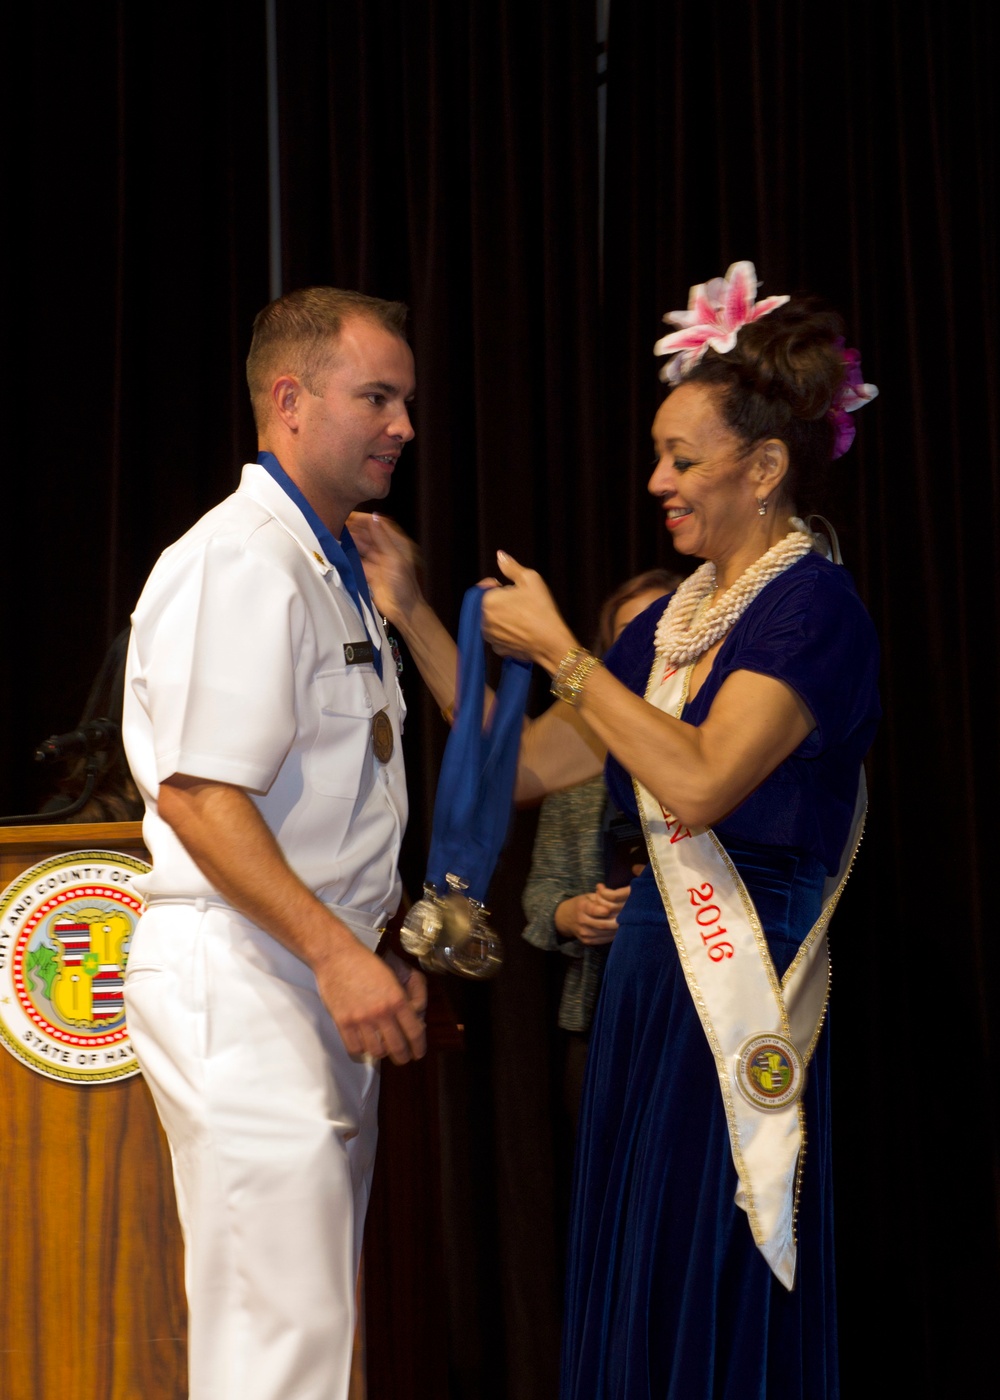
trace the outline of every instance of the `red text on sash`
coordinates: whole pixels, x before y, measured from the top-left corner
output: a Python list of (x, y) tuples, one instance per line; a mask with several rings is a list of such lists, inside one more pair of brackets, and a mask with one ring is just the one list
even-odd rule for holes
[(721, 919), (721, 910), (717, 904), (711, 902), (714, 897), (714, 889), (710, 882), (705, 882), (699, 887), (688, 887), (689, 902), (695, 910), (695, 920), (699, 927), (700, 936), (710, 960), (716, 963), (733, 957), (734, 951), (732, 944), (727, 941), (719, 941), (728, 931), (717, 922)]
[(679, 841), (691, 837), (692, 833), (690, 828), (684, 825), (667, 809), (661, 803), (661, 811), (666, 825), (665, 834), (669, 836), (671, 844), (675, 844)]

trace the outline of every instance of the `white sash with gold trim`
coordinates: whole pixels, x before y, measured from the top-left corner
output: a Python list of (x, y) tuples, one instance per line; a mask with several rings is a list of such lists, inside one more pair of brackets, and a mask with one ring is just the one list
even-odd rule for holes
[[(822, 1028), (828, 998), (829, 966), (826, 929), (847, 879), (861, 837), (866, 807), (866, 787), (862, 768), (852, 828), (836, 875), (825, 882), (821, 914), (779, 982), (753, 902), (724, 848), (709, 828), (688, 828), (664, 808), (638, 781), (634, 783), (651, 862), (691, 995), (715, 1059), (738, 1180), (736, 1203), (747, 1212), (753, 1238), (777, 1278), (789, 1289), (793, 1287), (796, 1255), (795, 1222), (805, 1123), (801, 1096), (807, 1067)], [(655, 658), (645, 699), (678, 718), (686, 699), (692, 666), (678, 669)]]

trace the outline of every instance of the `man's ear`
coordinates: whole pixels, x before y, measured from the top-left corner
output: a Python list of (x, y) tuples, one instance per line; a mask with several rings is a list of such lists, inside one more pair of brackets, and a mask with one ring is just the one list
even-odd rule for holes
[(271, 386), (270, 397), (272, 411), (285, 425), (290, 431), (295, 432), (299, 426), (299, 416), (304, 390), (298, 378), (291, 374), (285, 374), (278, 377)]

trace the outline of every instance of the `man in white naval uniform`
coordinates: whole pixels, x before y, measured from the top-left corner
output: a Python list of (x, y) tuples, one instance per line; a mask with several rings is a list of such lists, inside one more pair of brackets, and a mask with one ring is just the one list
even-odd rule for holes
[(406, 406), (414, 391), (413, 357), (402, 333), (406, 308), (355, 294), (315, 287), (272, 302), (257, 318), (247, 368), (262, 456), (244, 469), (240, 488), (161, 556), (135, 609), (127, 679), (124, 730), (129, 761), (146, 803), (144, 834), (154, 863), (144, 891), (150, 904), (130, 947), (125, 992), (130, 1033), (170, 1142), (186, 1255), (192, 1400), (343, 1400), (348, 1391), (358, 1256), (374, 1151), (378, 1060), (387, 1055), (399, 1064), (425, 1053), (422, 975), (374, 949), (400, 897), (396, 861), (407, 809), (400, 743), (403, 703), (390, 650), (363, 583), (354, 572), (345, 520), (357, 503), (386, 496), (402, 447), (414, 436)]

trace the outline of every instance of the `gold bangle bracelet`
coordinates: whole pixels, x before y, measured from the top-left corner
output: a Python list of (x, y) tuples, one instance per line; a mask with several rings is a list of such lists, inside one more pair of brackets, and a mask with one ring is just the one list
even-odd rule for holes
[(552, 693), (556, 693), (554, 688), (561, 684), (576, 665), (580, 658), (589, 654), (585, 648), (578, 646), (573, 646), (564, 656), (560, 662), (553, 676), (551, 684)]
[(570, 650), (563, 659), (550, 685), (550, 690), (553, 695), (574, 707), (578, 702), (586, 683), (592, 672), (603, 664), (599, 659), (583, 648), (577, 647)]

